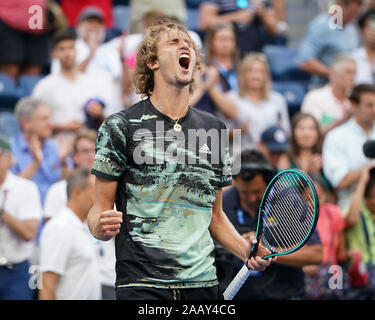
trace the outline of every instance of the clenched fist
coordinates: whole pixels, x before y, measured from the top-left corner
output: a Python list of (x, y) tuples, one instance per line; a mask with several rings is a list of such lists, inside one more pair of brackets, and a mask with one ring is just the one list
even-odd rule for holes
[(98, 219), (97, 223), (94, 230), (93, 229), (93, 234), (95, 237), (104, 241), (108, 241), (109, 240), (120, 232), (121, 224), (123, 222), (122, 217), (122, 212), (117, 211), (113, 210), (108, 210), (100, 213)]

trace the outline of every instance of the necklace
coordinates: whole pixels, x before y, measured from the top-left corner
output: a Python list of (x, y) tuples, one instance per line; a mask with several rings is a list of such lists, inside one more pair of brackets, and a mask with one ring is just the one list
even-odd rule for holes
[(183, 112), (178, 119), (174, 120), (175, 122), (174, 127), (173, 125), (173, 129), (177, 132), (180, 132), (182, 129), (181, 125), (178, 122), (182, 117), (188, 108), (190, 106), (187, 106), (187, 107)]

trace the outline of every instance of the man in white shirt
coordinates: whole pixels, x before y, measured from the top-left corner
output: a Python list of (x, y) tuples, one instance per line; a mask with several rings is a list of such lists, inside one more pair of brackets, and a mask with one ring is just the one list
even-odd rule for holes
[(29, 285), (29, 260), (32, 256), (33, 248), (33, 240), (36, 236), (38, 225), (42, 215), (42, 210), (38, 188), (32, 181), (13, 175), (9, 170), (12, 163), (12, 159), (9, 142), (6, 137), (0, 135), (0, 300), (9, 300), (13, 299), (20, 300), (33, 299), (33, 292)]
[(323, 169), (326, 176), (337, 191), (338, 199), (338, 204), (343, 211), (350, 205), (350, 201), (361, 173), (366, 165), (374, 165), (365, 156), (362, 149), (365, 142), (370, 139), (375, 139), (375, 86), (364, 84), (354, 87), (350, 99), (352, 103), (353, 115), (347, 122), (330, 131), (325, 138), (323, 146)]
[(48, 222), (42, 232), (40, 243), (40, 266), (43, 273), (43, 284), (42, 288), (39, 292), (39, 299), (44, 300), (96, 300), (101, 299), (101, 291), (100, 274), (96, 249), (85, 223), (90, 207), (93, 203), (94, 185), (94, 178), (88, 170), (81, 169), (77, 171), (68, 178), (67, 183), (67, 189), (68, 199), (67, 206), (55, 217)]
[[(61, 67), (60, 72), (52, 73), (39, 81), (36, 85), (33, 91), (32, 96), (42, 99), (45, 102), (51, 107), (52, 111), (51, 121), (53, 125), (54, 132), (67, 131), (76, 131), (82, 127), (85, 121), (85, 112), (84, 107), (90, 98), (101, 98), (97, 83), (87, 75), (81, 72), (76, 64), (76, 58), (75, 39), (74, 35), (67, 33), (59, 36), (54, 39), (53, 54), (60, 62)], [(100, 117), (92, 111), (90, 106), (86, 112), (94, 117)]]
[(317, 120), (321, 126), (324, 135), (330, 130), (348, 120), (350, 116), (350, 102), (348, 98), (354, 84), (354, 79), (356, 72), (356, 62), (349, 55), (341, 54), (334, 58), (330, 71), (329, 83), (322, 88), (314, 89), (307, 93), (303, 101), (301, 108), (301, 112), (312, 114)]
[(370, 9), (364, 13), (361, 17), (358, 22), (363, 37), (364, 45), (355, 51), (354, 51), (352, 55), (355, 60), (357, 64), (357, 71), (355, 79), (355, 83), (358, 84), (364, 83), (373, 84), (375, 83), (375, 9)]
[[(103, 242), (92, 238), (92, 239), (97, 247), (97, 251), (99, 258), (99, 264), (101, 276), (103, 299), (115, 299), (115, 293), (114, 285), (115, 281), (115, 252), (114, 241)], [(90, 170), (92, 167), (94, 162), (95, 154), (96, 132), (93, 130), (87, 129), (82, 129), (76, 135), (73, 147), (73, 153), (72, 157), (74, 164), (77, 169), (85, 169)], [(66, 206), (67, 200), (67, 180), (64, 179), (52, 185), (48, 191), (45, 201), (44, 210), (46, 220), (48, 220), (55, 216)]]

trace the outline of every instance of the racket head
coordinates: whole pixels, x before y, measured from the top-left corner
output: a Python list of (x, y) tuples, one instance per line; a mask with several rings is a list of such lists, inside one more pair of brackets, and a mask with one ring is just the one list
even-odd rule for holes
[(260, 241), (271, 253), (263, 258), (266, 259), (275, 256), (289, 254), (301, 248), (310, 238), (315, 230), (319, 215), (319, 199), (313, 182), (309, 176), (303, 171), (296, 169), (289, 169), (279, 172), (269, 183), (263, 196), (259, 210), (258, 217), (256, 236), (258, 244), (252, 247), (252, 255), (254, 254)]

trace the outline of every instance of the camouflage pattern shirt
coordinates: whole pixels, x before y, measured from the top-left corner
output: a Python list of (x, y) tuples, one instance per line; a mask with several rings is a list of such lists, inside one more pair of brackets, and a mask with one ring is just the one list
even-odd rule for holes
[(218, 190), (231, 184), (230, 160), (227, 131), (224, 124), (214, 116), (198, 109), (190, 107), (185, 116), (178, 121), (182, 128), (179, 132), (173, 129), (175, 121), (163, 114), (148, 99), (141, 101), (130, 108), (114, 114), (107, 118), (99, 130), (96, 146), (96, 155), (92, 173), (101, 178), (118, 182), (116, 198), (116, 208), (123, 213), (123, 223), (119, 233), (116, 237), (116, 287), (139, 286), (147, 286), (159, 288), (197, 288), (218, 285), (213, 254), (214, 244), (209, 231), (212, 214), (212, 209)]

